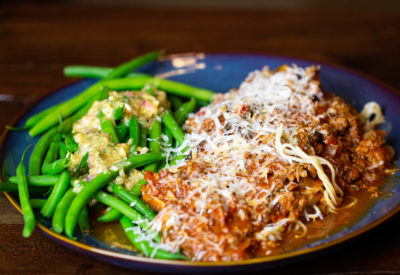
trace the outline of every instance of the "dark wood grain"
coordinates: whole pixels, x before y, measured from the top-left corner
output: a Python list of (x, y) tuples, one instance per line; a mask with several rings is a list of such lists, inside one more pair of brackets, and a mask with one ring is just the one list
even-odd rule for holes
[[(5, 96), (0, 97), (0, 125), (2, 129), (30, 100), (75, 81), (63, 77), (61, 72), (64, 65), (70, 64), (115, 65), (136, 55), (155, 49), (165, 49), (168, 53), (191, 52), (247, 52), (295, 56), (344, 65), (376, 77), (399, 89), (400, 85), (400, 18), (398, 14), (334, 12), (282, 12), (241, 10), (148, 9), (129, 7), (97, 7), (73, 5), (9, 5), (0, 5), (0, 94)], [(77, 274), (129, 273), (123, 269), (82, 256), (60, 246), (36, 231), (30, 239), (22, 239), (22, 219), (1, 194), (0, 203), (0, 273)], [(400, 217), (396, 216), (365, 236), (336, 249), (314, 255), (309, 259), (270, 271), (271, 274), (322, 274), (400, 274), (400, 239), (399, 235)]]

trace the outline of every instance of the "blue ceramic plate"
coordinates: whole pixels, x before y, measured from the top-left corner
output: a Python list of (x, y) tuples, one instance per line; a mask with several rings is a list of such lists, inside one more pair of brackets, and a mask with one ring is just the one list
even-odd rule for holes
[[(192, 271), (234, 271), (268, 268), (332, 246), (354, 237), (374, 227), (396, 213), (400, 208), (400, 186), (394, 176), (384, 188), (393, 195), (377, 199), (370, 211), (366, 214), (355, 224), (347, 230), (341, 231), (325, 239), (311, 243), (294, 251), (271, 257), (253, 259), (234, 263), (200, 263), (158, 260), (141, 257), (132, 252), (114, 248), (90, 235), (78, 237), (78, 241), (72, 241), (49, 230), (49, 220), (40, 220), (39, 228), (45, 235), (67, 247), (100, 260), (109, 262), (126, 268), (177, 272)], [(239, 85), (249, 72), (267, 65), (273, 69), (283, 64), (296, 64), (300, 66), (309, 66), (317, 63), (300, 59), (263, 55), (233, 54), (182, 54), (166, 57), (165, 59), (142, 68), (143, 72), (160, 76), (220, 92), (225, 92)], [(388, 133), (387, 139), (389, 144), (393, 146), (396, 152), (400, 152), (400, 129), (395, 125), (400, 125), (400, 97), (398, 93), (386, 85), (347, 69), (335, 66), (320, 63), (321, 69), (321, 82), (324, 91), (338, 95), (351, 104), (359, 111), (367, 101), (376, 101), (383, 107), (387, 122), (382, 126)], [(37, 138), (32, 138), (25, 132), (5, 132), (2, 141), (2, 156), (3, 170), (8, 177), (14, 175), (20, 156), (28, 144), (33, 144), (37, 142)], [(46, 97), (20, 117), (15, 126), (22, 126), (28, 117), (48, 107), (74, 96), (93, 83), (93, 80), (83, 80), (53, 93)], [(18, 208), (18, 204), (9, 196), (11, 202)], [(396, 154), (396, 162), (400, 155)]]

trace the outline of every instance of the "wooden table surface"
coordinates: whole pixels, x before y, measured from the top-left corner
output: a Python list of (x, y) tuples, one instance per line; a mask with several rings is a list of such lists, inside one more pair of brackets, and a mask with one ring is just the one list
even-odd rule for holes
[[(196, 52), (241, 52), (295, 56), (344, 65), (379, 78), (395, 88), (400, 89), (400, 18), (398, 14), (323, 12), (301, 11), (302, 12), (231, 10), (150, 9), (130, 7), (105, 7), (36, 5), (4, 5), (0, 6), (0, 125), (1, 129), (28, 103), (41, 95), (75, 81), (62, 76), (62, 68), (67, 64), (115, 65), (139, 54), (158, 49), (165, 49), (167, 53)], [(23, 219), (0, 193), (0, 273), (78, 274), (95, 273), (132, 273), (126, 270), (75, 253), (49, 240), (37, 231), (29, 240), (21, 237)], [(400, 216), (398, 215), (371, 232), (346, 245), (336, 249), (314, 255), (310, 259), (269, 271), (272, 274), (400, 274)]]

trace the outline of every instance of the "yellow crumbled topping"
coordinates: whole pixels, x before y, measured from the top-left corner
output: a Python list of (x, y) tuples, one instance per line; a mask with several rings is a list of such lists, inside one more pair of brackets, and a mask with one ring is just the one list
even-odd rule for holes
[[(155, 91), (154, 96), (144, 91), (126, 92), (110, 92), (109, 97), (102, 101), (96, 101), (89, 110), (86, 115), (76, 122), (72, 130), (75, 142), (79, 145), (79, 149), (71, 155), (71, 164), (69, 169), (72, 173), (78, 167), (83, 157), (88, 153), (88, 173), (80, 176), (81, 180), (89, 181), (99, 174), (108, 170), (111, 166), (117, 162), (128, 158), (130, 153), (130, 141), (123, 143), (115, 144), (108, 133), (105, 133), (101, 130), (100, 121), (98, 117), (99, 112), (102, 111), (105, 118), (114, 121), (113, 114), (114, 110), (123, 107), (123, 113), (120, 123), (128, 124), (132, 116), (135, 116), (139, 123), (148, 128), (162, 115), (169, 106), (165, 92), (159, 91)], [(125, 184), (129, 190), (144, 176), (141, 172), (135, 170), (126, 174), (122, 171), (115, 181), (117, 184)], [(137, 153), (142, 154), (147, 152), (149, 148), (143, 148), (139, 147)], [(76, 188), (77, 192), (81, 188)]]

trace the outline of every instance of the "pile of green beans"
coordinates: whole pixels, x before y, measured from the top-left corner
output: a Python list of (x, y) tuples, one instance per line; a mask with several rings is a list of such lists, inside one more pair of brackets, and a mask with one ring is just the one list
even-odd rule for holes
[[(214, 93), (208, 90), (132, 71), (139, 67), (155, 60), (160, 56), (160, 52), (152, 52), (133, 59), (115, 68), (105, 68), (86, 66), (66, 66), (63, 73), (67, 76), (90, 78), (96, 78), (100, 80), (73, 98), (49, 108), (31, 117), (27, 120), (23, 129), (28, 129), (31, 136), (41, 136), (31, 152), (29, 163), (29, 175), (24, 165), (26, 149), (16, 170), (16, 176), (12, 176), (0, 185), (0, 191), (18, 193), (25, 222), (23, 237), (29, 237), (34, 229), (37, 214), (51, 220), (52, 230), (59, 234), (65, 233), (70, 239), (76, 239), (77, 228), (83, 233), (91, 232), (89, 218), (91, 210), (89, 202), (94, 200), (108, 208), (97, 220), (101, 222), (111, 222), (120, 220), (121, 225), (134, 246), (145, 255), (163, 259), (188, 259), (180, 253), (172, 253), (162, 250), (157, 250), (147, 241), (143, 241), (133, 228), (138, 225), (142, 233), (152, 235), (154, 243), (161, 242), (161, 236), (150, 231), (149, 224), (157, 215), (141, 198), (141, 187), (147, 183), (143, 178), (130, 190), (113, 182), (122, 172), (128, 172), (133, 169), (139, 169), (143, 171), (157, 172), (167, 164), (162, 150), (175, 146), (179, 147), (184, 143), (185, 135), (181, 128), (190, 113), (194, 112), (196, 107), (212, 100)], [(83, 156), (78, 166), (71, 169), (71, 154), (80, 149), (71, 133), (74, 123), (84, 116), (95, 102), (106, 99), (111, 91), (142, 90), (155, 97), (158, 89), (165, 91), (172, 106), (172, 110), (165, 112), (161, 119), (156, 119), (149, 129), (135, 115), (124, 121), (124, 107), (118, 107), (113, 110), (111, 120), (101, 110), (98, 114), (101, 131), (108, 134), (114, 144), (128, 143), (130, 147), (128, 158), (113, 164), (109, 170), (101, 172), (89, 182), (79, 181), (79, 176), (87, 173), (89, 153)], [(140, 148), (148, 147), (148, 153), (138, 154)], [(80, 184), (80, 191), (73, 188), (76, 181)]]

